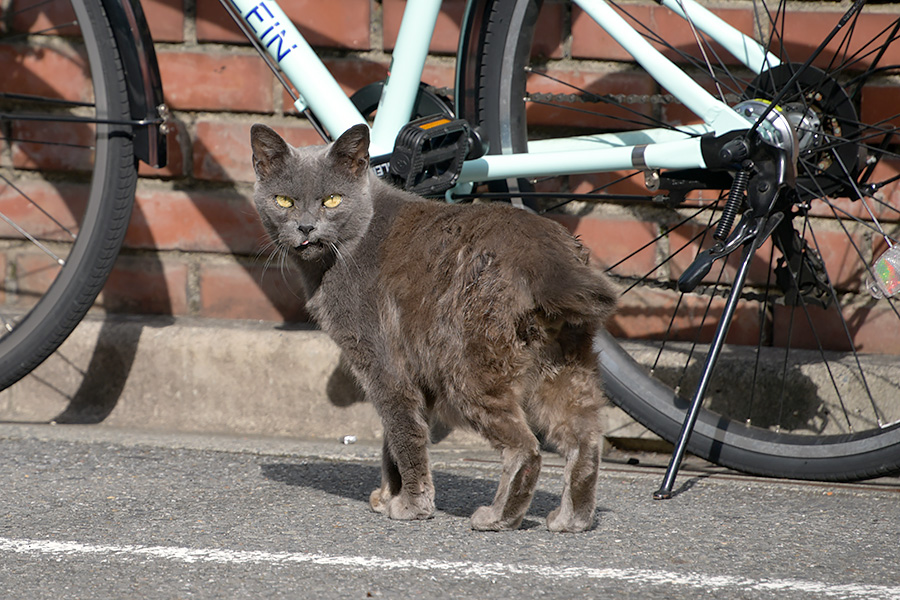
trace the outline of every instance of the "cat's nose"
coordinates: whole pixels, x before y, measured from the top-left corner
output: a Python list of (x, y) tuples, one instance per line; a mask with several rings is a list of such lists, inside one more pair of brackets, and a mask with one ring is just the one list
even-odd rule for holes
[(315, 229), (315, 225), (298, 225), (298, 230), (302, 233), (307, 236)]

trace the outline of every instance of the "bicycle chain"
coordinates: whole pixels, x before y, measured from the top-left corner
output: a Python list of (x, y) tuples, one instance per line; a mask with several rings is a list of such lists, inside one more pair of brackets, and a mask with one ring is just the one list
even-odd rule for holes
[(631, 104), (636, 105), (655, 104), (653, 105), (671, 104), (675, 103), (675, 97), (670, 94), (609, 94), (601, 95), (589, 93), (574, 93), (566, 94), (558, 93), (554, 94), (548, 93), (529, 93), (527, 99), (534, 102), (581, 104), (594, 104), (605, 103), (621, 105)]
[[(628, 287), (633, 284), (655, 289), (662, 289), (672, 291), (677, 291), (677, 281), (662, 281), (653, 279), (615, 274), (607, 271), (607, 275), (614, 280)], [(716, 296), (727, 298), (730, 292), (730, 288), (725, 288), (718, 285), (701, 284), (689, 293), (695, 296)], [(752, 291), (742, 291), (741, 296), (742, 300), (764, 303), (777, 301), (783, 295), (770, 293), (766, 294)]]
[[(672, 104), (677, 102), (674, 96), (670, 94), (609, 94), (601, 95), (589, 93), (554, 94), (548, 93), (532, 93), (527, 95), (530, 101), (545, 102), (578, 103), (592, 104), (603, 103), (644, 105), (645, 104)], [(446, 87), (426, 86), (428, 92), (441, 96), (450, 98), (454, 97), (455, 92), (453, 88)]]

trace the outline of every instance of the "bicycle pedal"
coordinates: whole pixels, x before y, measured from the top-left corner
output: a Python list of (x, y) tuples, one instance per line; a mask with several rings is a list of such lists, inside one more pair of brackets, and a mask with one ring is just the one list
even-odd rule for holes
[(390, 178), (398, 187), (422, 195), (439, 195), (453, 187), (457, 180), (468, 151), (469, 139), (469, 126), (465, 120), (453, 120), (443, 115), (434, 115), (412, 121), (402, 128), (396, 139), (394, 149), (390, 159)]

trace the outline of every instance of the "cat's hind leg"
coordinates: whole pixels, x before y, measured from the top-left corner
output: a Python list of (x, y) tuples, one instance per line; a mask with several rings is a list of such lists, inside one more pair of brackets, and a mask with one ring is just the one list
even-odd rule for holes
[(487, 409), (473, 419), (475, 427), (493, 446), (501, 451), (502, 463), (502, 472), (497, 491), (491, 505), (478, 508), (471, 517), (471, 527), (476, 530), (498, 531), (518, 529), (533, 497), (541, 467), (541, 459), (538, 442), (531, 430), (518, 404), (513, 405), (501, 411)]
[(605, 401), (593, 362), (593, 357), (589, 358), (569, 361), (560, 368), (551, 370), (540, 386), (530, 413), (537, 426), (545, 432), (547, 438), (565, 458), (564, 485), (560, 507), (551, 512), (547, 520), (548, 530), (564, 532), (581, 532), (593, 527), (596, 502), (596, 491), (600, 458), (600, 439), (599, 410)]
[(399, 470), (393, 457), (386, 436), (385, 438), (382, 453), (382, 482), (381, 487), (374, 490), (371, 494), (369, 499), (371, 508), (375, 511), (386, 515), (388, 511), (388, 506), (392, 498), (398, 495), (400, 491), (402, 482)]

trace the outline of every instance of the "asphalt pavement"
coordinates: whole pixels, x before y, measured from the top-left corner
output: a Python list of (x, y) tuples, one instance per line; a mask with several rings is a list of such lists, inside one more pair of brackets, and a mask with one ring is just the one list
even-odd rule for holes
[(379, 448), (366, 444), (343, 445), (338, 439), (313, 442), (283, 438), (202, 435), (83, 426), (5, 424), (0, 433), (0, 599), (119, 598), (610, 598), (675, 599), (826, 598), (885, 599), (900, 597), (900, 479), (887, 478), (863, 484), (835, 485), (752, 478), (696, 463), (683, 472), (673, 500), (653, 501), (665, 460), (641, 456), (641, 464), (628, 464), (628, 456), (604, 462), (600, 477), (596, 528), (582, 534), (550, 534), (543, 523), (560, 498), (563, 461), (548, 455), (534, 502), (520, 531), (500, 533), (473, 532), (468, 525), (469, 514), (492, 499), (499, 471), (497, 456), (479, 449), (437, 445), (432, 450), (438, 501), (435, 518), (419, 522), (395, 522), (368, 510), (367, 495), (380, 482)]

